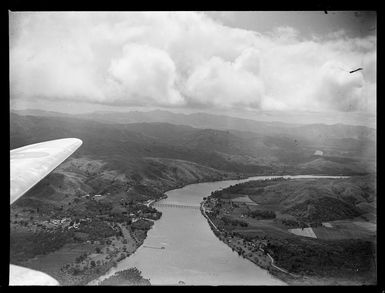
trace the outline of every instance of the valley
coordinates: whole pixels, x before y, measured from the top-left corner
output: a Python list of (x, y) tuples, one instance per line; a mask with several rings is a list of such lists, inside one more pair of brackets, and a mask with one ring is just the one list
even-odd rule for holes
[[(324, 131), (322, 127), (314, 127), (306, 140), (299, 137), (304, 129), (287, 132), (287, 126), (265, 125), (263, 133), (256, 127), (255, 132), (201, 128), (164, 122), (116, 124), (75, 117), (59, 116), (34, 116), (11, 113), (11, 149), (38, 142), (65, 137), (80, 137), (84, 143), (78, 151), (11, 206), (11, 262), (52, 274), (61, 284), (70, 285), (86, 284), (114, 267), (118, 262), (134, 253), (143, 242), (148, 232), (161, 215), (159, 211), (149, 206), (148, 202), (165, 198), (165, 192), (194, 183), (244, 178), (258, 175), (317, 174), (361, 176), (375, 173), (375, 162), (366, 159), (363, 150), (367, 153), (373, 152), (371, 143), (364, 147), (372, 130), (359, 127), (342, 129), (344, 134), (357, 144), (343, 143), (336, 136), (342, 130)], [(292, 194), (297, 190), (313, 188), (314, 181), (305, 185), (301, 182), (269, 188), (268, 196), (259, 197), (264, 188), (257, 188), (249, 199), (270, 208), (277, 208), (277, 214), (282, 213), (287, 217), (282, 220), (294, 230), (308, 221), (343, 221), (345, 216), (358, 216), (357, 211), (348, 207), (345, 202), (357, 200), (349, 197), (351, 193), (356, 193), (359, 186), (354, 184), (328, 187), (317, 191), (320, 195), (332, 192), (339, 192), (346, 195), (343, 204), (332, 198), (325, 202), (305, 202), (301, 196), (285, 198), (296, 205), (285, 205), (283, 194)], [(275, 225), (271, 226), (263, 221), (253, 221), (254, 225), (265, 234), (283, 234), (290, 238), (296, 235)], [(361, 200), (355, 208), (366, 211), (366, 219), (375, 219), (375, 210), (371, 204)], [(341, 235), (349, 235), (351, 228), (342, 223), (341, 233), (335, 233), (319, 227), (319, 233), (337, 239)], [(338, 212), (334, 218), (323, 219), (321, 215), (331, 213), (330, 206), (335, 206)], [(320, 207), (307, 216), (309, 205)], [(139, 275), (134, 269), (128, 271), (126, 275), (134, 274), (135, 281)], [(283, 245), (279, 243), (271, 246), (270, 254), (274, 256), (274, 247)], [(361, 234), (367, 236), (364, 226), (360, 225)], [(326, 136), (324, 141), (315, 140), (322, 135)], [(274, 200), (283, 201), (279, 208)], [(293, 219), (301, 220), (292, 224)], [(122, 280), (118, 275), (115, 280)], [(316, 152), (321, 149), (322, 155)], [(299, 126), (289, 126), (294, 129)]]
[(331, 10), (329, 3), (316, 3), (314, 9), (302, 10), (291, 4), (289, 10), (223, 11), (153, 11), (149, 10), (107, 11), (36, 11), (23, 8), (17, 0), (7, 9), (8, 47), (8, 110), (10, 161), (10, 225), (9, 274), (3, 274), (5, 285), (118, 286), (334, 286), (379, 287), (378, 292), (385, 293), (377, 270), (381, 272), (381, 235), (376, 230), (381, 221), (381, 195), (377, 196), (377, 160), (378, 114), (377, 89), (377, 8)]

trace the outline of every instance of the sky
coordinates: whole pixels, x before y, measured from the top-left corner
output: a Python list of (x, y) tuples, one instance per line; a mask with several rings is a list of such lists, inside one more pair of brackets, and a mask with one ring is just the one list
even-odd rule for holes
[[(372, 12), (294, 11), (259, 12), (255, 11), (235, 12), (189, 12), (10, 12), (10, 104), (12, 109), (23, 109), (34, 108), (72, 113), (106, 110), (120, 111), (161, 109), (184, 113), (199, 112), (219, 113), (259, 120), (297, 121), (301, 123), (343, 123), (375, 126), (376, 110), (376, 14)], [(353, 73), (348, 72), (358, 68), (364, 69)]]

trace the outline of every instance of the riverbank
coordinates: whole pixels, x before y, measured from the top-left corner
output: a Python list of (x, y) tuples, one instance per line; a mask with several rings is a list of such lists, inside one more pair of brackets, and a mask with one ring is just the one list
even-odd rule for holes
[(136, 268), (130, 268), (116, 273), (112, 276), (102, 281), (99, 285), (104, 286), (121, 286), (123, 285), (128, 286), (132, 285), (139, 286), (146, 286), (151, 285), (149, 279), (147, 279), (143, 278), (140, 271)]
[[(149, 217), (154, 214), (150, 205), (155, 202), (151, 200), (144, 203), (126, 203), (120, 199), (113, 199), (112, 195), (93, 198), (85, 198), (77, 202), (76, 207), (78, 208), (85, 204), (81, 211), (82, 217), (75, 223), (66, 227), (68, 233), (72, 233), (67, 238), (74, 238), (79, 242), (71, 243), (72, 247), (67, 246), (43, 256), (39, 256), (29, 264), (24, 266), (47, 272), (56, 278), (64, 285), (73, 285), (96, 284), (92, 281), (106, 274), (120, 262), (129, 257), (142, 245), (147, 236), (147, 232), (152, 228), (154, 222), (161, 217), (154, 217), (148, 222)], [(274, 265), (269, 263), (269, 259), (261, 255), (250, 261), (258, 262), (262, 268), (264, 264), (268, 270), (270, 265), (274, 270)], [(65, 224), (59, 224), (56, 228), (52, 229), (47, 235), (58, 234)], [(59, 218), (55, 221), (67, 223), (63, 214), (59, 213), (49, 218)], [(225, 180), (240, 179), (239, 175), (226, 176)], [(242, 243), (234, 244), (234, 249), (240, 249)], [(19, 215), (18, 221), (28, 220), (28, 214), (22, 220)], [(212, 183), (224, 180), (206, 180)], [(155, 200), (164, 199), (168, 196), (164, 195)], [(20, 243), (27, 243), (32, 241), (14, 241)], [(86, 214), (91, 212), (92, 216), (87, 218)], [(283, 273), (278, 270), (272, 274)], [(122, 227), (129, 231), (128, 235)], [(245, 175), (243, 179), (250, 177)], [(25, 253), (25, 247), (21, 250)], [(111, 207), (107, 206), (109, 201)], [(99, 215), (93, 213), (98, 211)]]
[[(159, 208), (162, 213), (162, 217), (150, 231), (144, 243), (136, 253), (120, 262), (117, 266), (98, 280), (102, 281), (120, 271), (130, 268), (135, 267), (142, 271), (144, 277), (150, 279), (151, 284), (159, 285), (185, 284), (190, 285), (284, 285), (284, 283), (273, 277), (264, 269), (254, 269), (254, 264), (240, 258), (213, 235), (212, 231), (198, 209), (183, 209), (165, 206)], [(184, 204), (198, 207), (204, 195), (221, 188), (244, 180), (223, 180), (207, 183), (193, 184), (167, 192), (168, 198), (161, 204), (173, 203)]]
[(231, 248), (233, 252), (237, 252), (239, 256), (249, 260), (254, 263), (261, 268), (269, 271), (270, 273), (284, 282), (287, 283), (291, 282), (292, 278), (296, 277), (285, 270), (274, 265), (274, 261), (270, 255), (262, 248), (264, 243), (262, 242), (253, 243), (250, 247), (255, 249), (248, 249), (244, 246), (244, 242), (242, 238), (228, 235), (225, 231), (221, 231), (213, 222), (207, 214), (206, 211), (205, 205), (208, 199), (207, 197), (201, 204), (200, 209), (202, 214), (207, 220), (211, 229), (218, 239), (227, 245)]
[[(125, 268), (129, 268), (138, 264), (138, 259), (141, 263), (145, 263), (147, 259), (151, 258), (151, 254), (152, 255), (157, 258), (161, 255), (168, 254), (169, 248), (170, 247), (166, 247), (166, 249), (162, 251), (158, 249), (153, 252), (148, 250), (142, 250), (139, 255), (132, 256), (122, 261), (118, 267), (118, 269), (114, 269), (110, 272), (112, 273)], [(263, 271), (274, 270), (278, 271), (270, 274), (276, 273), (277, 274), (282, 273), (277, 267), (271, 260), (267, 254), (262, 255), (258, 255), (259, 258), (251, 259), (254, 263), (258, 262), (259, 266), (265, 270)], [(157, 237), (151, 239), (146, 245), (160, 247), (164, 244), (160, 244), (159, 236), (164, 241), (171, 243), (173, 235), (167, 236), (169, 232), (165, 231), (161, 231), (160, 235), (156, 233)], [(193, 198), (191, 193), (193, 189), (189, 188), (185, 189), (186, 195), (186, 200), (188, 200), (189, 204), (194, 204), (191, 202)], [(177, 199), (178, 202), (183, 202), (183, 198), (184, 188), (178, 190), (176, 199), (171, 199), (171, 201)], [(139, 268), (149, 277), (153, 280), (154, 275), (151, 274), (152, 269), (149, 269), (145, 266)], [(202, 200), (202, 195), (207, 193), (202, 190), (199, 186), (205, 186), (203, 185), (197, 184), (198, 192), (199, 196), (196, 203), (200, 203)], [(208, 185), (213, 187), (213, 191), (218, 189), (212, 186), (216, 186), (215, 182), (216, 183), (223, 181), (224, 180), (217, 180), (213, 181), (209, 181), (205, 183), (211, 183)], [(183, 220), (177, 219), (178, 223), (177, 227), (174, 227), (175, 231), (179, 230), (179, 226), (186, 226), (182, 224)], [(161, 282), (162, 285), (164, 281), (170, 278), (167, 276), (162, 276), (162, 279), (158, 278), (157, 282)], [(196, 235), (192, 230), (189, 234), (187, 231), (183, 231), (183, 235), (187, 233), (186, 237), (191, 237), (191, 235)], [(240, 249), (241, 246), (235, 244), (233, 249)], [(242, 179), (246, 179), (248, 180), (254, 178), (252, 177), (246, 176)], [(172, 254), (174, 255), (175, 253), (176, 246), (173, 246)], [(232, 181), (235, 183), (232, 183), (230, 180), (228, 184), (231, 184), (237, 183), (240, 181)], [(160, 263), (166, 265), (161, 257)], [(178, 242), (177, 240), (178, 246), (182, 246), (184, 245)], [(270, 176), (260, 176), (263, 178), (272, 177)], [(190, 219), (189, 224), (189, 226), (194, 219)], [(220, 255), (227, 255), (224, 251)], [(194, 247), (191, 247), (190, 252), (193, 251)], [(172, 264), (174, 261), (174, 256), (171, 260)], [(134, 256), (134, 261), (129, 260)], [(206, 224), (207, 222), (203, 220), (203, 224)], [(109, 273), (105, 275), (107, 277), (111, 274)], [(164, 223), (161, 224), (163, 230), (163, 226), (164, 228)], [(177, 236), (182, 238), (186, 236), (184, 236)], [(264, 283), (264, 280), (261, 280), (261, 283)], [(181, 270), (186, 267), (184, 265)], [(279, 279), (283, 280), (283, 276)], [(202, 272), (206, 271), (203, 268)], [(181, 278), (183, 281), (183, 274)], [(241, 183), (244, 180), (240, 180)], [(219, 183), (218, 186), (222, 186)], [(194, 268), (195, 271), (198, 268)], [(173, 191), (170, 192), (173, 194)], [(172, 211), (170, 210), (169, 214)], [(228, 185), (224, 185), (227, 187)], [(177, 214), (180, 216), (178, 212)], [(168, 223), (172, 225), (174, 224)], [(159, 251), (159, 253), (157, 252), (155, 251)], [(176, 280), (176, 282), (180, 280)], [(171, 281), (172, 283), (175, 281)], [(174, 214), (174, 212), (171, 213)], [(158, 275), (158, 273), (155, 274)], [(105, 277), (101, 278), (102, 279)], [(96, 283), (91, 283), (94, 284)]]
[[(233, 175), (228, 175), (225, 177), (221, 179), (213, 181), (211, 179), (203, 180), (199, 180), (196, 182), (192, 183), (180, 184), (176, 186), (174, 187), (176, 188), (166, 189), (164, 191), (164, 195), (156, 199), (151, 200), (144, 204), (148, 207), (152, 207), (152, 205), (161, 200), (167, 199), (167, 197), (166, 192), (185, 187), (186, 186), (191, 184), (204, 183), (216, 182), (226, 180), (232, 180), (248, 178), (250, 176), (244, 175), (235, 174)], [(136, 252), (136, 251), (143, 243), (146, 238), (147, 234), (146, 232), (146, 235), (138, 241), (136, 246), (131, 253), (124, 258), (117, 260), (111, 262), (113, 263), (108, 266), (103, 267), (101, 271), (98, 273), (93, 274), (93, 279), (86, 284), (91, 285), (97, 285), (99, 284), (98, 279), (102, 276), (108, 273), (112, 268), (116, 267), (118, 262), (123, 260), (124, 259), (129, 257)], [(155, 222), (159, 219), (154, 219)], [(147, 219), (143, 218), (141, 218), (145, 220)], [(151, 230), (152, 226), (152, 224), (150, 228)], [(164, 247), (160, 248), (164, 249)]]
[[(368, 178), (364, 177), (350, 178), (322, 178), (288, 180), (283, 178), (264, 181), (252, 181), (248, 183), (239, 184), (214, 192), (201, 203), (201, 212), (208, 222), (214, 234), (224, 243), (240, 256), (267, 270), (274, 276), (290, 285), (371, 285), (376, 283), (375, 266), (375, 233), (368, 228), (359, 228), (367, 226), (373, 226), (365, 212), (356, 213), (353, 204), (341, 202), (324, 204), (321, 196), (326, 196), (329, 201), (333, 193), (324, 190), (342, 193), (344, 188), (355, 190), (356, 194), (350, 192), (349, 195), (358, 197), (354, 204), (359, 204), (359, 199), (372, 202), (374, 198), (371, 192), (371, 188), (367, 186)], [(317, 194), (316, 199), (322, 201), (313, 201), (312, 214), (299, 213), (301, 208), (309, 211), (308, 207), (296, 206), (297, 202), (292, 200), (288, 202), (292, 205), (282, 208), (282, 202), (291, 194), (298, 196), (297, 188), (302, 191), (302, 198), (310, 194)], [(288, 224), (296, 226), (312, 227), (313, 237), (299, 236), (290, 232)], [(246, 195), (256, 201), (254, 206), (234, 199)], [(326, 226), (321, 225), (322, 220), (328, 222)], [(296, 214), (305, 216), (292, 216)], [(340, 208), (335, 208), (338, 204)]]
[[(150, 206), (155, 202), (167, 198), (166, 194), (150, 196), (152, 199), (142, 203), (128, 198), (121, 194), (116, 194), (106, 188), (105, 195), (100, 196), (86, 195), (66, 198), (60, 206), (49, 209), (43, 208), (41, 200), (34, 202), (25, 200), (21, 204), (13, 205), (11, 211), (11, 262), (15, 264), (45, 272), (58, 280), (61, 285), (85, 285), (105, 274), (119, 262), (134, 253), (142, 244), (153, 224), (157, 220), (161, 217), (161, 213)], [(207, 180), (202, 179), (183, 183), (176, 181), (173, 187), (161, 187), (164, 192), (175, 189), (194, 183), (212, 181), (212, 177), (208, 177)], [(216, 180), (222, 180), (241, 177), (236, 174), (225, 174)]]

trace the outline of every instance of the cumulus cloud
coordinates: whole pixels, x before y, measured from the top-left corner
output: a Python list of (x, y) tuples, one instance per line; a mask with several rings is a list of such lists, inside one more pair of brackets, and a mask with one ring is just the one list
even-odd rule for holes
[(228, 108), (234, 106), (252, 106), (258, 108), (260, 107), (260, 102), (263, 92), (263, 84), (259, 78), (251, 72), (242, 68), (241, 62), (232, 63), (213, 56), (210, 60), (198, 66), (188, 79), (186, 85), (186, 93), (191, 99), (191, 103), (195, 103), (212, 106)]
[[(83, 101), (112, 105), (130, 105), (176, 107), (191, 107), (242, 108), (269, 110), (299, 110), (374, 111), (376, 97), (376, 39), (372, 35), (365, 38), (349, 38), (340, 31), (335, 34), (304, 40), (300, 38), (299, 32), (290, 27), (279, 27), (264, 35), (248, 30), (227, 27), (202, 13), (188, 12), (132, 12), (128, 13), (11, 13), (10, 66), (11, 92), (13, 98), (29, 99), (42, 98)], [(349, 70), (363, 66), (363, 71), (350, 74)]]
[(335, 63), (325, 63), (320, 70), (321, 74), (318, 80), (318, 84), (314, 91), (315, 97), (318, 102), (318, 106), (324, 105), (328, 107), (343, 111), (348, 110), (354, 111), (359, 109), (361, 93), (364, 79), (360, 71), (353, 75), (342, 70), (340, 66), (336, 66)]
[(157, 103), (163, 105), (175, 105), (183, 103), (184, 101), (180, 94), (175, 88), (176, 74), (176, 70), (174, 62), (165, 51), (145, 45), (130, 44), (123, 47), (123, 54), (120, 58), (112, 60), (109, 70), (109, 80), (107, 92), (111, 93), (111, 99), (118, 102), (136, 104), (140, 105), (150, 103)]

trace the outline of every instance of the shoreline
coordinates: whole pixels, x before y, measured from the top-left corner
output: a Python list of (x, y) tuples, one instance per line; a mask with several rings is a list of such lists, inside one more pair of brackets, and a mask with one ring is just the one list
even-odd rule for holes
[[(265, 176), (263, 175), (253, 175), (251, 176), (242, 174), (244, 175), (237, 175), (231, 176), (217, 180), (199, 180), (198, 182), (194, 182), (185, 184), (178, 185), (169, 189), (165, 189), (164, 196), (151, 200), (152, 202), (148, 205), (151, 206), (155, 203), (167, 198), (167, 192), (185, 187), (192, 184), (206, 183), (223, 181), (230, 180), (240, 180), (249, 178), (255, 176)], [(140, 243), (131, 254), (122, 259), (118, 261), (114, 265), (114, 261), (111, 261), (109, 265), (104, 267), (99, 273), (92, 274), (92, 278), (86, 279), (88, 280), (85, 285), (94, 286), (98, 286), (101, 281), (98, 281), (100, 278), (109, 273), (110, 270), (114, 267), (121, 261), (129, 257), (136, 252), (139, 247), (143, 245), (144, 241), (147, 237), (147, 234), (145, 238), (141, 239)], [(153, 220), (154, 224), (158, 220)], [(153, 227), (151, 226), (150, 230)], [(130, 268), (125, 268), (128, 269)], [(119, 272), (114, 272), (117, 273)]]
[[(256, 175), (254, 174), (246, 174), (230, 176), (228, 178), (224, 178), (217, 180), (199, 180), (198, 182), (179, 185), (175, 187), (168, 189), (164, 190), (164, 196), (157, 199), (152, 200), (150, 206), (159, 201), (167, 198), (167, 192), (178, 189), (183, 188), (189, 185), (202, 183), (206, 183), (235, 180), (242, 180), (254, 177), (261, 176), (276, 176), (280, 177), (291, 176), (323, 176), (327, 177), (331, 176), (340, 177), (349, 177), (349, 175), (343, 175), (311, 174), (305, 174), (301, 174), (287, 175), (265, 174), (261, 175), (261, 174)], [(290, 273), (284, 273), (281, 268), (277, 269), (275, 265), (265, 265), (266, 261), (262, 258), (259, 262), (245, 257), (249, 260), (261, 268), (268, 271), (272, 276), (276, 277), (287, 284), (293, 280), (294, 275)], [(90, 281), (87, 285), (91, 285), (90, 283), (96, 282), (100, 278), (104, 275), (108, 273), (113, 266), (109, 266), (109, 268), (102, 273), (95, 275), (96, 277)], [(207, 219), (212, 230), (214, 224), (210, 224), (211, 220), (207, 215), (207, 214), (202, 212), (203, 204), (204, 201), (202, 201), (200, 207), (201, 212), (203, 216)], [(128, 258), (132, 254), (144, 243), (146, 236), (143, 240), (131, 254), (127, 256)], [(223, 239), (222, 239), (214, 232), (219, 239), (226, 244), (231, 248), (234, 248)], [(266, 254), (265, 257), (271, 259)], [(220, 230), (216, 227), (215, 227), (218, 231)], [(91, 284), (94, 285), (98, 284)]]
[[(269, 242), (270, 238), (263, 238), (258, 240), (245, 238), (236, 233), (234, 234), (230, 231), (224, 230), (216, 221), (216, 216), (217, 212), (214, 208), (217, 203), (215, 200), (212, 200), (212, 195), (207, 195), (200, 204), (200, 209), (201, 213), (206, 219), (212, 231), (216, 237), (240, 256), (252, 262), (260, 268), (267, 270), (270, 274), (288, 285), (300, 286), (319, 285), (324, 285), (333, 286), (337, 285), (358, 286), (366, 285), (361, 279), (353, 280), (343, 275), (339, 274), (332, 278), (325, 275), (295, 274), (276, 265), (273, 258), (264, 248)], [(341, 179), (354, 177), (356, 176), (342, 175), (327, 175), (323, 176), (319, 175), (312, 175), (329, 178), (341, 178)], [(280, 177), (293, 176), (299, 176), (297, 175), (288, 175)], [(209, 215), (210, 214), (214, 216), (213, 220)], [(371, 281), (367, 283), (367, 284), (372, 285)]]
[[(291, 274), (283, 269), (278, 267), (273, 264), (273, 260), (271, 256), (267, 253), (265, 254), (264, 250), (260, 248), (260, 251), (265, 257), (261, 257), (256, 259), (252, 259), (243, 255), (242, 256), (246, 259), (252, 262), (260, 268), (269, 272), (273, 276), (277, 278), (285, 283), (285, 285), (290, 285), (289, 281), (293, 278), (286, 275)], [(210, 227), (214, 234), (218, 239), (229, 247), (234, 251), (238, 252), (239, 256), (241, 256), (237, 249), (238, 247), (230, 242), (225, 240), (227, 239), (224, 236), (222, 231), (218, 228), (215, 225), (207, 214), (203, 204), (207, 201), (207, 199), (203, 201), (202, 200), (200, 208), (202, 214), (208, 222)], [(271, 263), (267, 262), (266, 264), (266, 257), (270, 259)]]
[[(67, 271), (58, 270), (55, 274), (49, 274), (58, 279), (61, 285), (99, 285), (92, 282), (96, 282), (101, 277), (106, 274), (121, 261), (135, 253), (139, 247), (143, 245), (144, 241), (147, 237), (147, 231), (150, 230), (157, 219), (151, 219), (152, 221), (151, 227), (145, 230), (145, 235), (136, 240), (136, 236), (132, 237), (135, 241), (135, 247), (132, 247), (131, 251), (123, 256), (123, 257), (119, 255), (123, 252), (118, 250), (116, 254), (107, 261), (102, 264), (89, 267), (83, 272), (80, 272), (76, 275), (72, 275)], [(304, 174), (292, 175), (261, 174), (233, 174), (225, 176), (217, 180), (208, 179), (206, 180), (202, 179), (194, 182), (177, 185), (171, 188), (166, 189), (161, 197), (151, 200), (152, 202), (147, 206), (150, 206), (158, 201), (168, 198), (166, 193), (172, 190), (183, 188), (189, 185), (194, 184), (215, 182), (233, 180), (241, 180), (259, 176), (276, 176), (280, 177), (287, 176), (293, 176), (304, 175)], [(251, 259), (248, 259), (263, 269), (267, 270), (275, 276), (277, 275), (284, 274), (271, 266), (264, 266), (264, 264)], [(69, 243), (76, 248), (86, 245), (89, 241), (79, 243)], [(115, 250), (114, 245), (111, 244), (103, 245), (103, 249), (108, 250)], [(201, 204), (201, 213), (206, 217), (207, 221), (209, 218), (206, 213), (202, 213), (202, 206), (204, 200)], [(103, 257), (107, 257), (107, 251), (99, 254)], [(220, 240), (232, 248), (228, 243), (216, 235)], [(306, 174), (304, 176), (323, 176), (321, 175)], [(124, 236), (123, 239), (116, 239), (115, 244), (119, 241), (124, 242)], [(279, 276), (279, 279), (285, 281), (286, 277)], [(22, 262), (28, 264), (29, 261), (34, 261), (31, 259)], [(33, 258), (39, 258), (43, 256), (38, 255)], [(334, 176), (348, 176), (346, 175), (331, 175)], [(211, 230), (213, 226), (209, 223)], [(55, 254), (55, 251), (49, 254)], [(88, 260), (88, 266), (89, 266), (90, 260)], [(96, 248), (93, 245), (93, 250)]]
[[(203, 183), (211, 183), (223, 181), (234, 180), (241, 180), (251, 178), (257, 176), (282, 176), (280, 175), (270, 175), (266, 174), (262, 175), (248, 174), (233, 174), (235, 175), (231, 176), (217, 180), (199, 180), (198, 182), (194, 182), (185, 184), (178, 185), (169, 189), (165, 189), (164, 194), (162, 197), (152, 200), (150, 206), (159, 201), (167, 198), (167, 194), (166, 193), (170, 191), (183, 188), (189, 185)], [(97, 286), (100, 281), (98, 281), (102, 276), (108, 274), (108, 273), (114, 266), (110, 265), (106, 270), (103, 270), (103, 273), (93, 275), (96, 277), (90, 281), (85, 285)], [(139, 246), (138, 246), (132, 254), (134, 254), (139, 247), (144, 243), (145, 237)], [(97, 284), (92, 284), (95, 283), (98, 282)], [(126, 257), (130, 257), (131, 253), (129, 256)], [(154, 222), (155, 223), (156, 219)], [(130, 268), (125, 268), (128, 269)]]

